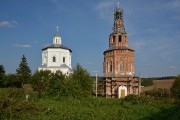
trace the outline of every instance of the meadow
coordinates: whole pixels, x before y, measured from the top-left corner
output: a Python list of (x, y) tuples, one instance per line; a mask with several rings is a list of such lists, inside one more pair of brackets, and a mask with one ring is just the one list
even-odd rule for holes
[(52, 120), (59, 119), (57, 120), (66, 119), (75, 119), (79, 120), (83, 119), (90, 120), (88, 119), (103, 120), (108, 120), (112, 119), (117, 120), (161, 120), (159, 119), (168, 120), (180, 120), (180, 100), (172, 98), (159, 98), (145, 97), (141, 97), (130, 95), (123, 99), (116, 99), (106, 98), (98, 96), (97, 99), (95, 96), (81, 97), (63, 97), (59, 96), (53, 97), (46, 96), (42, 94), (41, 98), (38, 98), (38, 94), (34, 91), (33, 93), (28, 101), (26, 101), (24, 92), (22, 89), (14, 88), (0, 88), (0, 119), (4, 120), (8, 119), (15, 120), (17, 119), (22, 120), (26, 119), (27, 120)]

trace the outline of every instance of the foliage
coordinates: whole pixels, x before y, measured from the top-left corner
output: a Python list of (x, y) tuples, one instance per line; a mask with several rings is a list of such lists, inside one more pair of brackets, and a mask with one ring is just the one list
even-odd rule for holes
[(47, 83), (45, 82), (48, 82), (51, 78), (52, 74), (51, 71), (47, 70), (42, 71), (41, 69), (41, 71), (37, 71), (32, 75), (32, 79), (30, 83), (32, 84), (34, 89), (37, 90), (38, 90), (38, 85), (40, 82), (44, 83), (44, 87)]
[(178, 75), (175, 80), (175, 82), (174, 82), (172, 87), (171, 90), (174, 96), (178, 98), (180, 98), (180, 75)]
[(131, 94), (127, 96), (123, 99), (126, 101), (132, 102), (135, 103), (139, 101), (139, 96)]
[(80, 64), (77, 64), (75, 70), (74, 68), (72, 76), (70, 76), (69, 81), (71, 86), (73, 86), (71, 90), (73, 91), (71, 91), (75, 97), (76, 95), (83, 96), (87, 96), (92, 94), (92, 89), (93, 81), (90, 76), (88, 72), (84, 69), (82, 67)]
[(3, 65), (0, 65), (0, 88), (3, 87), (4, 87), (4, 82), (5, 70)]
[(171, 94), (169, 89), (165, 88), (164, 89), (160, 88), (155, 88), (151, 90), (145, 92), (145, 95), (148, 96), (148, 95), (154, 97), (170, 97), (170, 93)]
[(142, 78), (141, 77), (142, 83), (141, 83), (143, 87), (144, 85), (144, 87), (153, 85), (153, 79), (149, 78)]
[(24, 93), (22, 89), (12, 88), (4, 89), (6, 88), (2, 89), (1, 88), (0, 95), (0, 118), (1, 120), (8, 119), (14, 120), (15, 119), (26, 119), (26, 115), (30, 119), (32, 115), (35, 116), (38, 114), (36, 113), (40, 111), (44, 108), (36, 103), (37, 102), (32, 101), (26, 102), (24, 98)]
[(20, 88), (21, 86), (21, 81), (19, 80), (17, 75), (13, 74), (9, 74), (9, 75), (4, 76), (4, 86), (7, 87), (15, 87)]
[(92, 91), (92, 81), (90, 77), (88, 72), (85, 70), (78, 64), (71, 75), (69, 77), (61, 73), (63, 72), (57, 71), (56, 73), (52, 73), (49, 71), (37, 71), (32, 77), (32, 83), (34, 87), (35, 90), (38, 90), (39, 94), (41, 94), (40, 92), (45, 95), (49, 97), (59, 98), (62, 96), (67, 96), (80, 97), (87, 96), (91, 95)]
[(5, 74), (5, 70), (3, 65), (0, 65), (0, 75), (3, 74)]
[[(24, 94), (22, 89), (9, 89), (0, 89), (0, 119), (12, 119), (10, 120), (19, 119), (33, 120), (35, 119), (40, 120), (59, 119), (57, 120), (70, 119), (95, 119), (100, 120), (104, 119), (107, 120), (111, 119), (118, 120), (146, 120), (144, 119), (151, 120), (156, 120), (167, 119), (180, 120), (180, 104), (169, 103), (170, 99), (156, 99), (149, 97), (128, 96), (128, 100), (122, 99), (108, 99), (100, 97), (96, 98), (92, 97), (84, 97), (80, 98), (68, 97), (61, 97), (61, 99), (55, 100), (51, 98), (46, 98), (38, 99), (37, 97), (33, 97), (30, 101), (26, 102), (23, 98)], [(134, 104), (134, 100), (137, 100), (136, 104)], [(34, 96), (38, 96), (35, 93)]]
[(16, 69), (16, 73), (18, 76), (18, 80), (19, 78), (22, 83), (23, 84), (29, 83), (30, 81), (31, 75), (31, 71), (29, 66), (28, 65), (25, 55), (23, 55), (21, 59), (21, 61), (19, 65), (19, 67), (20, 68)]
[(31, 95), (33, 93), (33, 89), (31, 84), (24, 84), (23, 87), (24, 93), (27, 95)]

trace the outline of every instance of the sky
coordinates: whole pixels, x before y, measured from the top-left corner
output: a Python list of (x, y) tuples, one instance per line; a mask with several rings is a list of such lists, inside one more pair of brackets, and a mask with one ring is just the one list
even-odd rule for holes
[[(4, 67), (7, 74), (14, 74), (19, 66), (23, 54), (26, 56), (28, 64), (32, 71), (33, 74), (41, 64), (41, 49), (52, 43), (52, 39), (56, 32), (56, 26), (59, 26), (59, 32), (62, 38), (62, 44), (72, 49), (72, 67), (74, 68), (78, 63), (92, 75), (93, 75), (97, 72), (98, 76), (103, 76), (103, 61), (104, 59), (103, 52), (109, 48), (109, 36), (112, 32), (113, 22), (113, 13), (114, 9), (117, 5), (117, 0), (0, 0), (0, 62)], [(135, 75), (142, 77), (151, 77), (172, 76), (180, 74), (180, 0), (120, 0), (120, 6), (124, 11), (124, 22), (129, 42), (129, 46), (135, 48)]]

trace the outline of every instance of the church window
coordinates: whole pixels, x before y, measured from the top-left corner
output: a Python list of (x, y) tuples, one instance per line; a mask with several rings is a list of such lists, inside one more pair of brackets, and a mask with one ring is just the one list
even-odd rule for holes
[(120, 64), (120, 71), (123, 71), (123, 64)]
[(115, 42), (116, 38), (116, 36), (113, 36), (113, 44)]
[(56, 58), (57, 57), (53, 56), (53, 62), (56, 62)]
[(122, 38), (123, 37), (119, 36), (119, 42), (122, 42)]
[(110, 66), (110, 72), (112, 72), (112, 63)]
[(63, 63), (65, 63), (65, 57), (63, 57)]
[[(118, 65), (118, 61), (117, 60), (116, 65), (117, 66)], [(118, 67), (116, 67), (116, 68), (117, 71), (118, 69)]]

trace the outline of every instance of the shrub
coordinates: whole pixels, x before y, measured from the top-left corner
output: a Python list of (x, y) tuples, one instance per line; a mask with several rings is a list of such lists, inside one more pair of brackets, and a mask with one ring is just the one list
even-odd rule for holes
[(127, 96), (126, 96), (124, 100), (130, 102), (131, 102), (135, 104), (138, 102), (139, 102), (139, 96), (131, 94)]
[(180, 75), (179, 75), (175, 78), (175, 82), (174, 82), (172, 87), (171, 90), (173, 94), (174, 97), (180, 98)]

